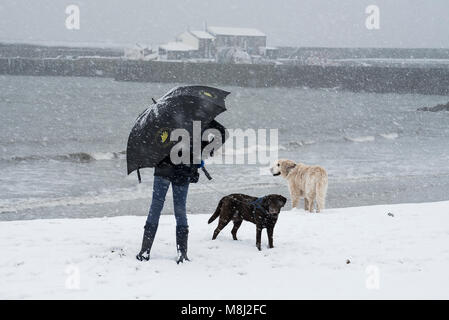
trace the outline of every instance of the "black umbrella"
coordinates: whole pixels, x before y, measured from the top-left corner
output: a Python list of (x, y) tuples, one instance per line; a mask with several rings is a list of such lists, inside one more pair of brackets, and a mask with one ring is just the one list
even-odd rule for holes
[(192, 135), (192, 127), (193, 121), (201, 121), (201, 125), (202, 131), (208, 127), (215, 117), (226, 110), (224, 101), (229, 92), (216, 88), (204, 86), (181, 86), (171, 90), (140, 114), (135, 123), (129, 135), (127, 147), (127, 168), (128, 174), (141, 168), (150, 167), (154, 167), (170, 154), (170, 150), (178, 142), (174, 141), (170, 141), (170, 135), (173, 130), (178, 129), (186, 129)]

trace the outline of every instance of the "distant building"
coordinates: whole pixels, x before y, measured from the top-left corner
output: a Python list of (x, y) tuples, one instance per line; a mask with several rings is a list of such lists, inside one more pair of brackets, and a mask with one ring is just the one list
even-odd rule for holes
[(276, 48), (266, 48), (266, 35), (258, 29), (248, 28), (241, 28), (205, 26), (205, 31), (193, 30), (195, 31), (188, 30), (178, 35), (175, 42), (170, 42), (159, 46), (159, 60), (166, 60), (205, 59), (214, 59), (222, 61), (225, 63), (252, 63), (252, 57), (259, 59), (275, 59), (277, 55)]
[(260, 47), (259, 50), (261, 51), (259, 51), (262, 56), (268, 59), (274, 60), (279, 58), (280, 52), (278, 48), (274, 47)]
[(214, 43), (215, 37), (209, 33), (205, 31), (191, 31), (189, 30), (178, 35), (177, 40), (182, 42), (192, 47), (197, 51), (195, 55), (198, 58), (206, 58), (210, 59), (215, 57), (215, 50)]
[(227, 47), (239, 48), (246, 52), (250, 54), (259, 54), (260, 47), (266, 47), (266, 35), (262, 32), (256, 29), (248, 28), (215, 27), (211, 26), (212, 27), (207, 27), (207, 32), (215, 37), (214, 45), (217, 50)]
[(160, 60), (179, 60), (188, 59), (194, 56), (194, 55), (197, 50), (193, 47), (181, 41), (171, 42), (159, 46), (158, 52)]

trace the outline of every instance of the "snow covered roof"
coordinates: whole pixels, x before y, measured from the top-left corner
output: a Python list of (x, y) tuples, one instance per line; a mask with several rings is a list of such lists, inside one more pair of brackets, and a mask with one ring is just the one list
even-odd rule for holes
[(244, 28), (222, 27), (216, 27), (212, 26), (207, 28), (208, 31), (215, 35), (222, 35), (243, 36), (266, 36), (264, 33), (257, 29), (249, 28)]
[(197, 38), (200, 39), (214, 39), (215, 37), (209, 33), (205, 31), (191, 31), (189, 32)]
[(182, 42), (168, 42), (168, 43), (160, 45), (159, 47), (168, 51), (192, 51), (196, 50), (196, 49)]

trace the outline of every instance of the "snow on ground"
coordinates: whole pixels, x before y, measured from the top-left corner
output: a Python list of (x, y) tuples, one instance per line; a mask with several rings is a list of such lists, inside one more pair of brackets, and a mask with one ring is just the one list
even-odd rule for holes
[(265, 231), (263, 235), (263, 249), (260, 253), (255, 246), (255, 226), (247, 222), (239, 229), (239, 241), (233, 241), (230, 234), (231, 224), (226, 227), (214, 242), (210, 239), (217, 222), (207, 225), (208, 215), (190, 215), (189, 263), (176, 265), (174, 216), (162, 216), (150, 262), (139, 262), (134, 258), (140, 246), (145, 217), (120, 217), (97, 219), (67, 219), (0, 222), (0, 299), (48, 298), (69, 299), (87, 298), (164, 299), (244, 299), (357, 298), (367, 299), (388, 298), (449, 298), (449, 202), (431, 203), (329, 209), (319, 214), (306, 213), (302, 210), (282, 211), (275, 232), (275, 249), (268, 249)]

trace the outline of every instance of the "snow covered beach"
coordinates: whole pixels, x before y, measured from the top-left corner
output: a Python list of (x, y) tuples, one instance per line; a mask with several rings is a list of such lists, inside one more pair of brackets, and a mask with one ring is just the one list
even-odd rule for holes
[(162, 215), (152, 254), (152, 259), (145, 263), (136, 261), (135, 255), (140, 247), (141, 233), (145, 217), (128, 216), (108, 218), (40, 220), (0, 222), (0, 299), (116, 299), (284, 299), (343, 298), (378, 299), (449, 298), (449, 201), (429, 203), (390, 205), (329, 209), (319, 214), (309, 214), (302, 210), (282, 211), (274, 235), (274, 249), (268, 249), (265, 231), (261, 253), (255, 248), (255, 226), (247, 222), (240, 228), (237, 241), (233, 241), (230, 233), (231, 225), (227, 226), (214, 242), (211, 237), (215, 224), (207, 225), (208, 214), (189, 215), (190, 230), (189, 251), (190, 263), (176, 265), (174, 216)]

